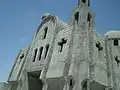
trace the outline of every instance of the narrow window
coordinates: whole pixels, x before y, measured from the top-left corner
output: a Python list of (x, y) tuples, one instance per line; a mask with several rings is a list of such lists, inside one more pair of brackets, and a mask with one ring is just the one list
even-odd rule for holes
[(34, 54), (33, 62), (35, 62), (36, 57), (37, 55), (37, 51), (39, 50), (35, 49)]
[(87, 90), (87, 81), (85, 81), (82, 86), (82, 90)]
[(90, 6), (90, 0), (88, 0), (88, 6)]
[(88, 24), (89, 22), (89, 27), (90, 25), (91, 21), (90, 23), (92, 17), (90, 13), (88, 13), (87, 20)]
[(118, 46), (118, 40), (114, 40), (114, 46)]
[(74, 79), (70, 79), (69, 84), (69, 90), (73, 90), (74, 84), (75, 84), (73, 80)]
[(70, 78), (70, 86), (72, 86), (72, 80)]
[[(86, 0), (82, 0), (82, 3), (86, 3)], [(90, 0), (88, 0), (88, 6), (90, 6)], [(78, 6), (80, 4), (80, 0), (78, 0)]]
[(43, 58), (45, 59), (47, 55), (49, 47), (49, 43), (48, 45), (46, 45), (45, 57)]
[(86, 3), (86, 0), (82, 0), (83, 3)]
[(44, 30), (44, 35), (43, 39), (45, 39), (47, 34), (48, 28), (47, 26)]
[(84, 88), (88, 87), (87, 86), (87, 81), (85, 81), (83, 85)]
[(39, 60), (41, 60), (41, 59), (43, 48), (42, 46), (39, 50)]
[(78, 24), (79, 16), (79, 12), (76, 12), (74, 16), (76, 21), (77, 21)]
[(88, 13), (87, 21), (90, 22), (92, 17), (90, 13)]

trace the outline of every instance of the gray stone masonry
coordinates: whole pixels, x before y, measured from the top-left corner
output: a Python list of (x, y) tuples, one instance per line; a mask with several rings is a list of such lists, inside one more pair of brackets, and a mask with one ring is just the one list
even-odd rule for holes
[(94, 24), (94, 14), (90, 8), (90, 0), (79, 0), (78, 5), (74, 10), (72, 15), (71, 22), (68, 24), (60, 20), (57, 16), (50, 14), (46, 13), (46, 14), (42, 16), (42, 21), (39, 26), (34, 35), (33, 39), (31, 43), (27, 48), (20, 50), (19, 54), (18, 54), (8, 79), (8, 83), (0, 83), (0, 90), (120, 90), (120, 31), (110, 31), (105, 34), (106, 35), (101, 35), (95, 31)]

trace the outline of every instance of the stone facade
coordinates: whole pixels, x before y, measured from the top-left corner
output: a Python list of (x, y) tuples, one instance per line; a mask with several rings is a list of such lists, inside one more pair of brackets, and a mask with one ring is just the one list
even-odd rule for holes
[[(101, 35), (96, 32), (94, 26), (94, 15), (91, 9), (90, 8), (90, 1), (88, 0), (79, 0), (78, 5), (75, 9), (73, 13), (71, 21), (69, 24), (65, 23), (58, 18), (58, 17), (54, 15), (46, 14), (42, 17), (42, 21), (34, 35), (32, 43), (27, 48), (20, 50), (12, 69), (8, 79), (8, 85), (7, 83), (8, 90), (120, 90), (120, 74), (119, 70), (120, 66), (120, 32), (118, 31), (111, 31), (105, 34), (106, 35)], [(1, 86), (4, 87), (3, 83)], [(5, 90), (7, 89), (2, 89)]]

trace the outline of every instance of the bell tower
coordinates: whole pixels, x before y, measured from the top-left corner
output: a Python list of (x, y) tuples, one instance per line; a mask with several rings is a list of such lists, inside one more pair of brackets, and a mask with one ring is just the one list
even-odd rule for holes
[[(93, 48), (93, 38), (94, 22), (94, 18), (92, 10), (90, 8), (90, 0), (80, 0), (78, 1), (78, 5), (75, 9), (73, 13), (72, 19), (73, 31), (73, 46), (72, 44), (73, 48), (73, 56), (75, 57), (73, 57), (71, 62), (75, 62), (76, 63), (71, 63), (70, 69), (69, 71), (69, 75), (71, 75), (75, 81), (76, 82), (77, 82), (74, 86), (75, 90), (88, 90), (89, 85), (89, 81), (91, 81), (93, 77), (94, 79), (93, 71), (94, 73), (93, 58), (93, 54), (92, 56)], [(88, 87), (83, 87), (86, 86)]]
[[(85, 27), (87, 24), (87, 27), (86, 28), (91, 25), (94, 25), (90, 23), (94, 23), (92, 22), (94, 18), (93, 19), (93, 14), (91, 9), (90, 8), (90, 0), (78, 0), (78, 5), (75, 9), (73, 15), (73, 19), (75, 20), (73, 20), (75, 25), (79, 26), (81, 26)], [(77, 26), (75, 26), (75, 27), (76, 27)]]

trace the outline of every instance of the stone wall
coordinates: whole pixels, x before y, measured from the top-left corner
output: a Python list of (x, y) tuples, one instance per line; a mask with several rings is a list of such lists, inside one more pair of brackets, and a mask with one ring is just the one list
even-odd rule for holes
[(0, 90), (9, 90), (8, 87), (9, 89), (9, 85), (6, 83), (0, 82)]

